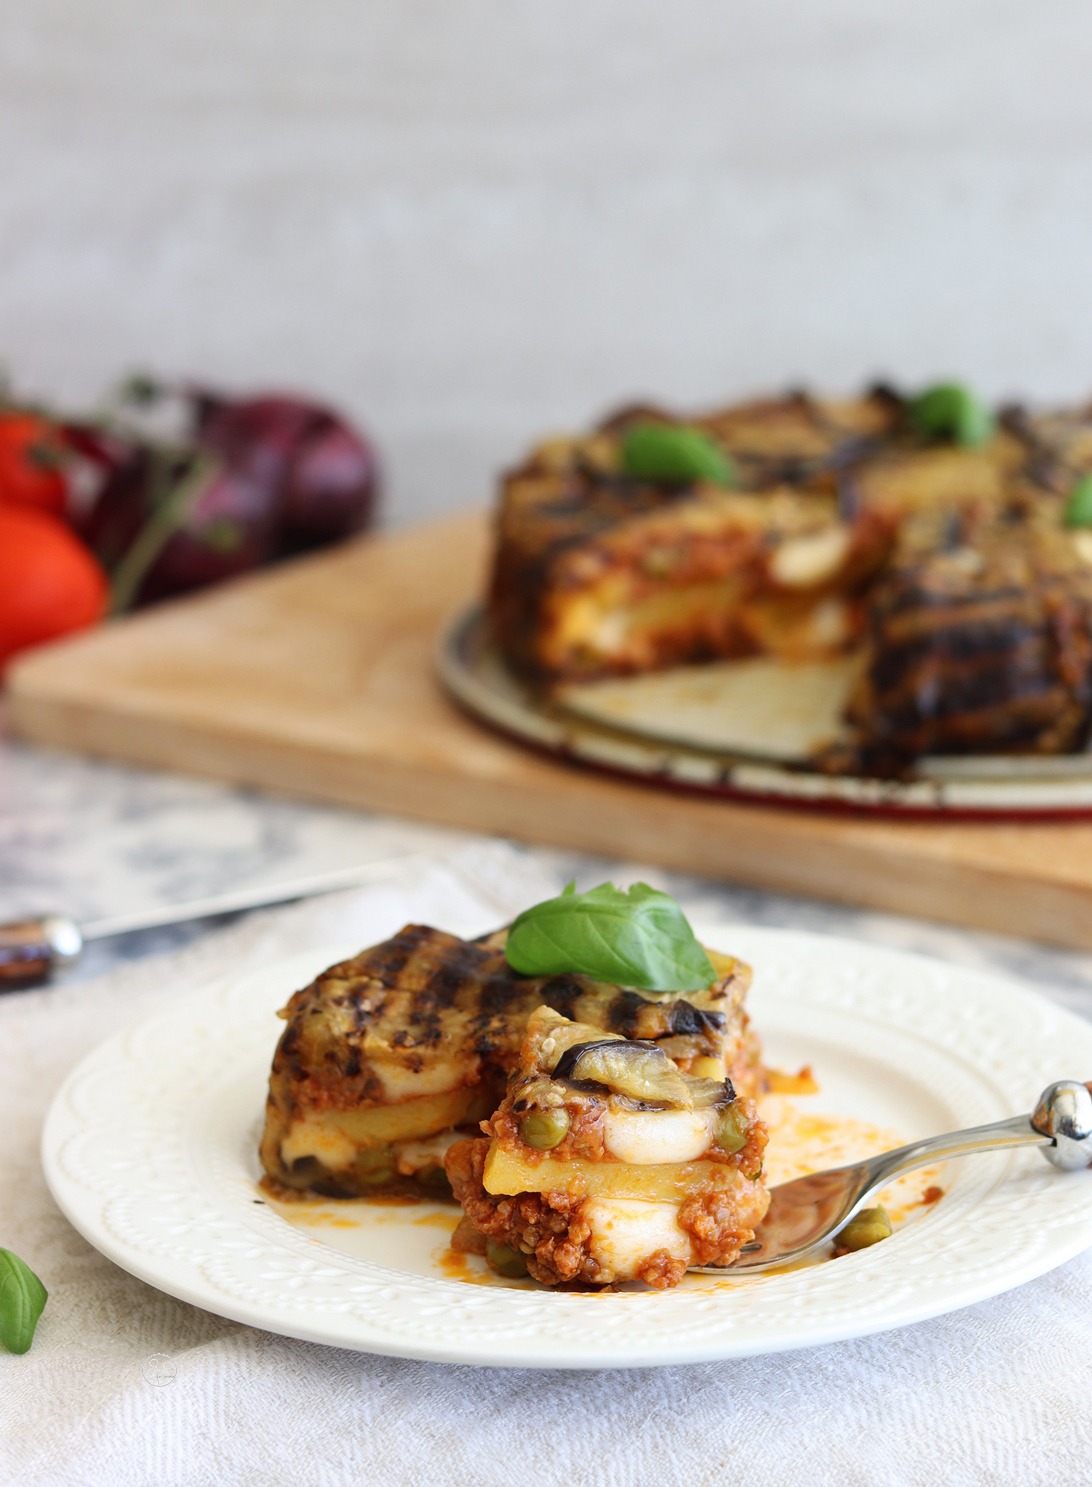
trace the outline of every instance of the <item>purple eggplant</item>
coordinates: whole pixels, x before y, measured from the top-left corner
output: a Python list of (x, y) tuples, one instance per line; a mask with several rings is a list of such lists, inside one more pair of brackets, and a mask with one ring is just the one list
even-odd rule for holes
[(275, 394), (234, 400), (201, 388), (163, 389), (143, 381), (139, 399), (144, 408), (174, 398), (173, 411), (183, 413), (183, 433), (168, 445), (134, 428), (112, 435), (114, 458), (102, 466), (102, 488), (80, 523), (83, 534), (112, 574), (115, 611), (146, 604), (235, 576), (268, 562), (338, 541), (367, 527), (374, 513), (378, 487), (377, 463), (369, 442), (326, 408), (296, 397)]
[(331, 417), (315, 427), (297, 450), (285, 492), (279, 551), (285, 556), (314, 549), (366, 529), (374, 515), (378, 489), (378, 468), (372, 448), (350, 427)]
[(270, 395), (242, 400), (224, 400), (207, 393), (193, 392), (200, 444), (223, 457), (231, 467), (239, 464), (261, 470), (281, 484), (283, 497), (277, 543), (277, 556), (286, 556), (320, 547), (366, 529), (374, 514), (378, 489), (378, 470), (374, 452), (368, 441), (329, 409), (289, 395)]

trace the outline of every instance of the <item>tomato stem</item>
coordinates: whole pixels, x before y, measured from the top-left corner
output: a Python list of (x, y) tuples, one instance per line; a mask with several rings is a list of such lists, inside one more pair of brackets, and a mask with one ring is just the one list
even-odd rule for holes
[(145, 577), (173, 534), (183, 526), (192, 505), (216, 469), (216, 462), (209, 457), (200, 457), (186, 474), (179, 478), (173, 489), (169, 489), (171, 460), (165, 451), (157, 451), (155, 457), (158, 468), (156, 484), (168, 488), (166, 494), (156, 505), (152, 514), (120, 561), (112, 577), (112, 594), (111, 615), (121, 615), (131, 608)]

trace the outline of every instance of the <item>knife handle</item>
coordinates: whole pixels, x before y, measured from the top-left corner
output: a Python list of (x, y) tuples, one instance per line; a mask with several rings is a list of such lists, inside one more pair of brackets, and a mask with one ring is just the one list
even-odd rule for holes
[(79, 928), (73, 920), (60, 915), (44, 915), (0, 924), (0, 994), (7, 991), (27, 988), (47, 981), (55, 970), (74, 963), (82, 951), (83, 941)]

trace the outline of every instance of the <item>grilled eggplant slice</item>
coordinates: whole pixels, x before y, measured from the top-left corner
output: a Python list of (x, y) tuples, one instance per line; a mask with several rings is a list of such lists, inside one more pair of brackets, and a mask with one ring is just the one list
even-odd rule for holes
[(656, 1044), (637, 1040), (598, 1039), (569, 1046), (552, 1070), (554, 1079), (582, 1083), (591, 1082), (619, 1095), (643, 1102), (657, 1102), (682, 1108), (692, 1108), (692, 1099), (685, 1080), (664, 1052)]
[(865, 670), (850, 710), (866, 764), (875, 772), (898, 771), (923, 754), (1009, 753), (1061, 754), (1086, 747), (1092, 727), (1092, 555), (1092, 532), (1066, 530), (1039, 499), (1029, 496), (1003, 519), (977, 512), (919, 517), (905, 527), (893, 565), (870, 605)]

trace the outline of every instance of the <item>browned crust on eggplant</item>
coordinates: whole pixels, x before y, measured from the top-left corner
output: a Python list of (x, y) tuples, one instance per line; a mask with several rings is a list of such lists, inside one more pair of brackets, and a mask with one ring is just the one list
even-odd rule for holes
[(921, 515), (906, 525), (892, 566), (870, 603), (865, 669), (849, 710), (860, 740), (859, 755), (875, 772), (896, 771), (923, 754), (1061, 754), (1086, 748), (1092, 723), (1092, 567), (1080, 550), (1081, 535), (1062, 527), (1039, 498), (1026, 497), (1000, 514), (971, 511), (949, 516)]

